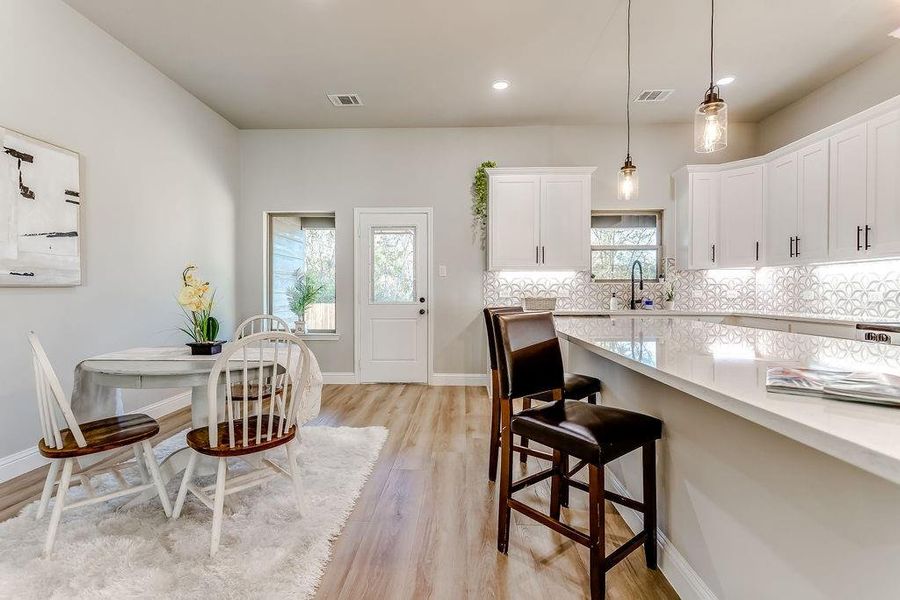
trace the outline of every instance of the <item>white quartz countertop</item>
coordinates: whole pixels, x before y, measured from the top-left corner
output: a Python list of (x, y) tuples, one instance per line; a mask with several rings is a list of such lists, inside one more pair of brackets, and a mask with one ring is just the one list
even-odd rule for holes
[(666, 317), (746, 317), (788, 321), (821, 323), (847, 325), (880, 323), (898, 324), (898, 320), (875, 317), (846, 315), (826, 315), (815, 313), (777, 313), (758, 311), (710, 311), (666, 310), (660, 309), (642, 310), (555, 310), (553, 315), (562, 316), (635, 316)]
[(627, 316), (595, 317), (556, 316), (559, 336), (587, 350), (741, 417), (896, 483), (900, 484), (900, 408), (837, 401), (801, 396), (767, 393), (765, 386), (767, 368), (775, 366), (815, 366), (840, 369), (887, 372), (900, 375), (900, 347), (847, 340), (709, 323), (690, 319), (643, 315), (636, 316), (632, 313)]

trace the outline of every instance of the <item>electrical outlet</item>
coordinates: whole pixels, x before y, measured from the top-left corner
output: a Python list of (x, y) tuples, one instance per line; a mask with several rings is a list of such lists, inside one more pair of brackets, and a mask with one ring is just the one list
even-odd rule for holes
[(805, 290), (800, 293), (800, 299), (805, 302), (812, 302), (818, 300), (818, 297), (814, 291), (810, 290)]

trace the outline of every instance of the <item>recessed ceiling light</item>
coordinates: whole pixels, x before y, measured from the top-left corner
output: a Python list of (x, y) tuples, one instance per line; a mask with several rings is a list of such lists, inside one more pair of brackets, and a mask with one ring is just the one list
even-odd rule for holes
[(716, 81), (716, 84), (720, 86), (725, 86), (730, 84), (734, 82), (736, 77), (732, 76), (728, 76), (720, 79)]
[(497, 80), (492, 83), (492, 88), (495, 90), (506, 90), (510, 85), (509, 81), (503, 80)]
[(900, 27), (889, 34), (889, 36), (900, 39)]

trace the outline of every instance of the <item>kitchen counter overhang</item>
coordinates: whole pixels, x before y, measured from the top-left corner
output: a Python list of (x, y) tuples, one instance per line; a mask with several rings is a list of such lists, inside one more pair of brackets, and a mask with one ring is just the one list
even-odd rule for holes
[(900, 348), (848, 340), (716, 324), (683, 318), (634, 316), (592, 317), (557, 316), (557, 331), (561, 338), (590, 352), (761, 426), (900, 485), (900, 409), (791, 395), (768, 393), (765, 388), (766, 370), (773, 366), (818, 366), (841, 369), (888, 372), (900, 375)]

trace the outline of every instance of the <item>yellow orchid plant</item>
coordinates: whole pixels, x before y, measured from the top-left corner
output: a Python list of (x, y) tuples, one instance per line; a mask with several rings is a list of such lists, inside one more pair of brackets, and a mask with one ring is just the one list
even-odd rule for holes
[(215, 342), (219, 329), (219, 322), (212, 314), (215, 292), (210, 293), (210, 283), (199, 279), (195, 274), (197, 267), (192, 264), (188, 264), (182, 274), (183, 285), (178, 295), (177, 300), (185, 314), (188, 326), (179, 328), (196, 342)]

